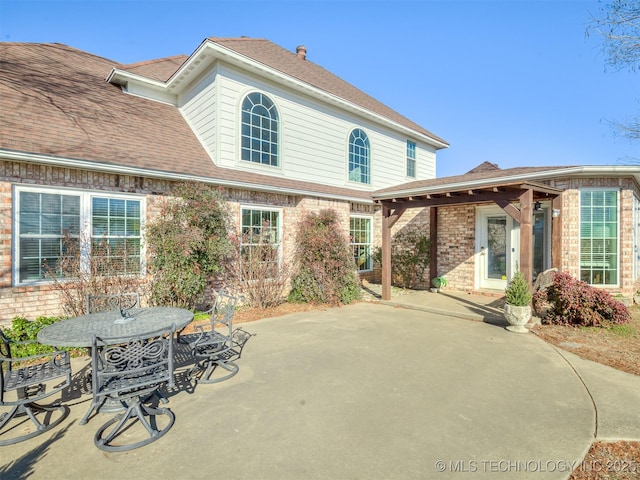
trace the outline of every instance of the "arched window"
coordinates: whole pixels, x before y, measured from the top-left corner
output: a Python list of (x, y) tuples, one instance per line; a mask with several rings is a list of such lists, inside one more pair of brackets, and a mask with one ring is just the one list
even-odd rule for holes
[(242, 134), (241, 159), (248, 161), (273, 166), (279, 166), (278, 151), (278, 139), (279, 125), (277, 108), (268, 96), (258, 92), (253, 92), (246, 96), (242, 103), (242, 117), (241, 122)]
[(369, 141), (367, 135), (360, 129), (354, 129), (351, 133), (349, 139), (349, 160), (348, 164), (349, 180), (356, 182), (369, 184), (371, 180), (370, 177), (370, 154)]

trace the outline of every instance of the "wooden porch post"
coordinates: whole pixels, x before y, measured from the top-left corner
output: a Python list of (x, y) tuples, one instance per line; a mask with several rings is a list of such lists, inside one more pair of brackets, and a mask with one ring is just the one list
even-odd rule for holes
[(522, 193), (519, 198), (520, 204), (520, 256), (519, 269), (524, 275), (530, 287), (532, 283), (532, 247), (533, 241), (532, 237), (533, 233), (532, 219), (533, 211), (533, 191), (529, 189)]
[[(561, 210), (562, 204), (562, 197), (559, 195), (552, 199), (552, 221), (551, 232), (552, 237), (551, 248), (551, 266), (558, 269), (558, 271), (562, 271), (562, 214)], [(553, 211), (558, 211), (558, 216), (554, 215)]]
[(391, 210), (385, 205), (383, 205), (382, 210), (382, 266), (382, 300), (390, 300), (391, 296), (391, 214)]

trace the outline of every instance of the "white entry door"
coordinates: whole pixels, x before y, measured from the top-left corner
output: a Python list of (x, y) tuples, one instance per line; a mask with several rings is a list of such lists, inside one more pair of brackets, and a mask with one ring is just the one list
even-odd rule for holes
[(476, 285), (481, 289), (504, 290), (508, 281), (515, 271), (519, 257), (519, 224), (516, 222), (499, 207), (477, 207), (476, 238)]

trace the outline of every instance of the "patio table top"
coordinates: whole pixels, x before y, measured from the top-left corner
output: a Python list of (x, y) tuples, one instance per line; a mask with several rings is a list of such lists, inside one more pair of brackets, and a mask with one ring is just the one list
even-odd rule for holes
[(67, 319), (59, 321), (40, 330), (36, 337), (40, 343), (57, 347), (91, 347), (94, 334), (99, 337), (112, 337), (115, 344), (119, 336), (125, 337), (168, 328), (175, 324), (177, 330), (182, 329), (192, 321), (194, 316), (192, 312), (186, 309), (170, 307), (149, 307), (145, 308), (134, 308), (128, 311), (126, 317), (122, 317), (119, 310), (112, 310), (93, 313)]

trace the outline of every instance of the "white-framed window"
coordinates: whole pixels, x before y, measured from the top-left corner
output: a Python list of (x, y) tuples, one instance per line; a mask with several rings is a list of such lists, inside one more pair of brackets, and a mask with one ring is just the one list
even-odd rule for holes
[(619, 191), (614, 189), (580, 190), (580, 279), (592, 285), (617, 286), (619, 281)]
[(354, 260), (357, 267), (358, 271), (369, 271), (373, 270), (372, 251), (373, 246), (372, 241), (373, 236), (372, 229), (372, 217), (366, 216), (350, 216), (350, 237), (351, 245), (353, 250)]
[(269, 97), (259, 92), (252, 92), (243, 99), (241, 110), (241, 159), (243, 160), (270, 166), (279, 166), (278, 148), (279, 144), (279, 116), (275, 105)]
[(14, 237), (13, 276), (16, 286), (47, 281), (47, 271), (54, 268), (69, 245), (86, 256), (101, 256), (109, 261), (111, 270), (124, 274), (143, 275), (144, 269), (142, 240), (144, 200), (141, 196), (37, 187), (15, 186), (14, 191)]
[(406, 177), (416, 178), (416, 143), (411, 141), (407, 140), (406, 153)]
[(269, 276), (275, 276), (279, 269), (281, 253), (281, 226), (282, 210), (273, 208), (252, 206), (250, 207), (241, 207), (241, 262), (249, 262), (250, 268), (243, 268), (242, 272), (262, 272)]
[(370, 164), (370, 147), (368, 137), (364, 131), (360, 129), (355, 129), (350, 133), (349, 140), (349, 148), (348, 171), (350, 181), (367, 184), (371, 183)]

